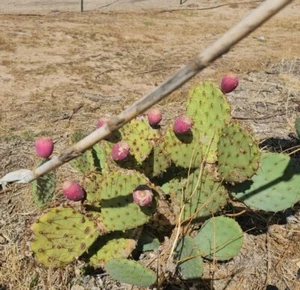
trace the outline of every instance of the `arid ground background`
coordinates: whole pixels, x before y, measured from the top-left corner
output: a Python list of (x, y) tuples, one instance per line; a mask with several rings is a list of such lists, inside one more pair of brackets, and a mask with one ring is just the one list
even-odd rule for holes
[[(33, 145), (35, 138), (44, 135), (52, 137), (56, 141), (55, 155), (67, 147), (69, 134), (79, 128), (89, 132), (95, 129), (97, 119), (104, 114), (116, 114), (139, 98), (153, 89), (258, 5), (262, 1), (205, 1), (186, 1), (180, 5), (180, 0), (160, 1), (112, 1), (84, 1), (84, 13), (80, 13), (80, 1), (2, 1), (0, 8), (0, 176), (17, 169), (34, 167), (37, 160)], [(236, 91), (229, 95), (233, 117), (250, 125), (257, 139), (280, 150), (285, 150), (300, 143), (294, 137), (294, 119), (300, 115), (300, 1), (297, 0), (221, 58), (158, 105), (164, 113), (163, 125), (168, 124), (178, 113), (183, 113), (185, 99), (191, 87), (207, 79), (219, 83), (222, 75), (230, 71), (239, 75), (240, 84)], [(246, 231), (245, 242), (240, 255), (228, 263), (210, 265), (204, 276), (204, 282), (187, 285), (176, 281), (165, 289), (288, 289), (293, 290), (300, 289), (299, 275), (300, 259), (300, 222), (299, 205), (289, 212), (294, 216), (293, 222), (286, 223), (286, 213), (266, 216), (250, 213), (240, 221)], [(13, 184), (5, 191), (0, 189), (0, 289), (78, 289), (136, 289), (113, 282), (105, 275), (99, 274), (80, 276), (80, 265), (76, 264), (61, 270), (46, 270), (36, 265), (28, 246), (30, 224), (41, 213), (33, 203), (30, 186)], [(57, 195), (60, 196), (60, 185), (64, 178), (77, 176), (68, 164), (58, 170)]]

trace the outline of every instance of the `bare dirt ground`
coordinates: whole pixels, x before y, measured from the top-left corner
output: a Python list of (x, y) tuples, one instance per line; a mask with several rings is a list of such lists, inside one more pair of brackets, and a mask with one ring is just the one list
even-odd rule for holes
[[(52, 137), (56, 143), (55, 154), (67, 147), (67, 137), (74, 130), (80, 128), (88, 132), (94, 130), (97, 119), (104, 114), (116, 114), (142, 96), (152, 90), (161, 82), (243, 17), (262, 1), (187, 1), (181, 5), (179, 1), (85, 1), (88, 12), (79, 13), (79, 1), (65, 1), (58, 6), (49, 7), (46, 1), (22, 1), (22, 6), (15, 1), (1, 1), (0, 6), (0, 123), (0, 176), (17, 169), (34, 167), (36, 160), (33, 143), (37, 136), (46, 135)], [(300, 1), (294, 1), (291, 5), (192, 80), (159, 104), (164, 113), (164, 125), (182, 110), (189, 88), (205, 80), (219, 82), (222, 75), (231, 70), (240, 76), (240, 84), (237, 90), (229, 96), (234, 117), (249, 124), (260, 141), (269, 138), (278, 148), (299, 143), (288, 136), (295, 131), (293, 123), (300, 110)], [(287, 224), (283, 215), (262, 216), (252, 213), (244, 219), (245, 241), (241, 254), (226, 264), (214, 264), (207, 268), (202, 283), (189, 285), (175, 281), (164, 289), (286, 289), (299, 290), (300, 236), (299, 205), (294, 208), (296, 221)], [(73, 265), (62, 270), (46, 270), (36, 265), (28, 246), (28, 234), (30, 225), (39, 212), (33, 202), (29, 185), (11, 185), (7, 191), (0, 191), (0, 289), (134, 289), (114, 282), (102, 274), (80, 275), (80, 265)], [(66, 165), (58, 171), (57, 194), (61, 180), (76, 174)]]

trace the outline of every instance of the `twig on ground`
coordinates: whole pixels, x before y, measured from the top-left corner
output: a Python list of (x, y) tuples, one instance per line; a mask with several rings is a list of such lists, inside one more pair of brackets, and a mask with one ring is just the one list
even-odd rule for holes
[(123, 98), (124, 97), (118, 96), (114, 97), (110, 96), (104, 96), (99, 94), (85, 93), (84, 92), (83, 97), (84, 97), (96, 102), (103, 100), (107, 102), (118, 102), (122, 100)]

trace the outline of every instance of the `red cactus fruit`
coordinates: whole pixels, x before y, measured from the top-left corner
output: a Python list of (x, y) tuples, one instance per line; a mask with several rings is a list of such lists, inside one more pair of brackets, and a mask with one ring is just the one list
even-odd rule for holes
[(189, 132), (193, 124), (193, 120), (189, 117), (184, 115), (177, 117), (174, 123), (173, 128), (174, 132), (179, 135), (181, 134), (185, 134), (185, 133)]
[(52, 140), (53, 139), (43, 137), (38, 139), (35, 142), (35, 150), (38, 156), (45, 158), (49, 158), (52, 153), (54, 148), (54, 144)]
[(129, 154), (130, 150), (130, 148), (127, 142), (123, 141), (121, 141), (115, 144), (114, 145), (112, 149), (111, 156), (113, 160), (118, 161), (124, 160)]
[(68, 199), (73, 201), (77, 201), (81, 200), (85, 198), (85, 192), (83, 188), (75, 181), (72, 181), (68, 180), (64, 182), (62, 188), (63, 195)]
[(151, 205), (153, 197), (153, 193), (151, 189), (149, 187), (145, 186), (138, 186), (133, 193), (133, 198), (134, 202), (140, 206), (147, 206)]
[(238, 77), (234, 74), (233, 73), (229, 73), (229, 74), (224, 75), (221, 81), (221, 85), (220, 88), (221, 90), (224, 94), (232, 92), (234, 90), (235, 90), (239, 83)]
[(153, 108), (149, 110), (147, 115), (149, 124), (152, 126), (157, 126), (160, 122), (162, 120), (162, 116), (161, 111), (157, 108)]

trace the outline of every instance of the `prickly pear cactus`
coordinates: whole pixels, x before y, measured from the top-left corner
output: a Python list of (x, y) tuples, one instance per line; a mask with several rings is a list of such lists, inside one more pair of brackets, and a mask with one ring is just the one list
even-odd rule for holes
[(201, 164), (202, 158), (202, 153), (201, 146), (197, 131), (195, 131), (193, 127), (188, 133), (179, 136), (175, 134), (173, 130), (173, 126), (169, 126), (166, 132), (164, 141), (166, 150), (172, 161), (176, 166), (187, 168), (192, 168), (197, 167)]
[[(186, 180), (184, 185), (176, 191), (176, 195), (171, 195), (171, 198), (173, 201), (175, 209), (180, 210), (184, 207), (182, 216), (183, 220), (188, 221), (191, 219), (194, 220), (200, 218), (204, 218), (209, 216), (215, 213), (223, 207), (227, 203), (228, 195), (227, 191), (220, 182), (214, 180), (213, 176), (206, 170), (197, 170), (189, 175)], [(170, 183), (175, 187), (176, 183), (174, 184)]]
[(73, 261), (84, 253), (98, 237), (99, 233), (94, 222), (79, 212), (71, 208), (66, 208), (60, 207), (51, 209), (42, 215), (32, 226), (33, 238), (30, 244), (30, 247), (34, 254), (37, 261), (47, 267), (62, 267)]
[(221, 132), (221, 136), (218, 143), (218, 169), (221, 176), (225, 181), (233, 183), (239, 183), (249, 179), (255, 174), (258, 169), (259, 165), (260, 157), (260, 150), (257, 144), (254, 139), (249, 132), (242, 128), (238, 122), (232, 122), (223, 127)]
[(114, 258), (127, 258), (132, 252), (135, 248), (137, 243), (136, 240), (137, 236), (133, 235), (133, 231), (127, 231), (125, 232), (115, 232), (99, 237), (94, 244), (90, 247), (89, 251), (89, 258), (88, 260), (90, 265), (94, 267), (104, 267), (105, 263)]
[(228, 260), (239, 254), (241, 248), (243, 244), (243, 232), (238, 223), (232, 219), (227, 217), (213, 217), (206, 221), (202, 226), (198, 234), (194, 237), (195, 241), (199, 248), (202, 253), (202, 256), (209, 259), (214, 259), (219, 261), (223, 261)]
[[(33, 237), (30, 245), (38, 262), (48, 267), (62, 267), (80, 257), (91, 266), (104, 268), (115, 280), (146, 288), (156, 283), (157, 273), (137, 262), (126, 259), (132, 254), (154, 250), (160, 247), (160, 238), (169, 235), (174, 225), (178, 223), (184, 227), (193, 222), (193, 228), (203, 225), (195, 237), (183, 236), (175, 246), (174, 257), (183, 280), (200, 279), (203, 271), (203, 257), (222, 261), (230, 259), (239, 253), (243, 242), (243, 232), (237, 223), (232, 219), (224, 217), (215, 217), (207, 219), (218, 212), (228, 201), (228, 187), (232, 192), (232, 196), (244, 202), (251, 207), (271, 211), (276, 211), (288, 208), (300, 200), (300, 166), (290, 158), (281, 154), (263, 153), (262, 158), (257, 144), (249, 132), (241, 128), (240, 123), (230, 121), (230, 106), (222, 92), (213, 84), (206, 82), (191, 90), (186, 103), (186, 128), (178, 128), (173, 124), (164, 130), (159, 130), (160, 126), (150, 126), (144, 117), (134, 119), (120, 129), (113, 132), (79, 157), (71, 161), (72, 166), (83, 175), (81, 184), (86, 194), (86, 199), (79, 204), (81, 211), (63, 207), (49, 209), (32, 225)], [(48, 192), (53, 192), (56, 183), (46, 175), (33, 184), (35, 196), (43, 206), (48, 199)], [(120, 141), (126, 142), (126, 154), (120, 155), (120, 150), (111, 150)], [(85, 135), (76, 132), (71, 138), (72, 143), (79, 141)], [(141, 199), (140, 186), (145, 187), (148, 198)], [(159, 286), (163, 276), (159, 276), (157, 286)]]
[(144, 174), (149, 178), (155, 177), (163, 173), (171, 164), (171, 160), (163, 144), (158, 142), (158, 143), (153, 144), (153, 147), (150, 153), (147, 157), (143, 162), (138, 164), (137, 160), (136, 160), (135, 156), (131, 155), (127, 156), (126, 159), (118, 162), (118, 166), (122, 168), (132, 170), (136, 170)]
[(209, 163), (213, 163), (217, 161), (217, 146), (223, 126), (231, 119), (230, 110), (231, 112), (230, 106), (225, 96), (213, 83), (205, 82), (197, 86), (192, 89), (187, 100), (186, 114), (192, 118), (194, 122), (193, 129), (193, 134), (200, 144), (203, 159)]
[(249, 206), (261, 210), (275, 212), (287, 209), (291, 207), (296, 203), (300, 201), (300, 166), (297, 161), (283, 154), (275, 153), (262, 153), (261, 165), (257, 173), (252, 177), (251, 181), (247, 181), (243, 183), (231, 188), (231, 193), (233, 197), (239, 199)]
[(160, 242), (156, 236), (152, 233), (146, 229), (147, 230), (143, 230), (140, 237), (139, 238), (137, 246), (137, 250), (141, 252), (143, 252), (152, 251), (156, 249), (160, 246)]
[(171, 160), (165, 148), (164, 149), (164, 144), (159, 141), (159, 143), (154, 144), (153, 148), (151, 152), (147, 158), (143, 161), (141, 165), (136, 166), (135, 168), (131, 168), (131, 169), (135, 169), (145, 174), (148, 178), (152, 178), (157, 176), (163, 173), (171, 164)]
[(106, 153), (103, 147), (98, 143), (99, 144), (95, 144), (92, 148), (92, 151), (93, 159), (95, 170), (100, 171), (104, 174), (109, 172), (109, 168), (108, 159), (106, 155)]
[[(113, 144), (121, 140), (126, 142), (129, 146), (132, 159), (128, 161), (128, 158), (122, 162), (118, 162), (117, 165), (127, 168), (128, 167), (133, 167), (133, 165), (140, 165), (150, 154), (153, 148), (154, 140), (159, 137), (157, 131), (152, 128), (148, 123), (145, 118), (141, 117), (132, 120), (117, 131), (118, 135), (115, 133), (118, 138), (111, 138), (107, 141), (103, 140), (100, 142), (105, 149), (107, 155), (110, 156)], [(110, 163), (116, 163), (111, 158)]]
[(153, 140), (159, 137), (157, 131), (151, 128), (146, 119), (141, 117), (134, 119), (120, 129), (121, 136), (123, 141), (124, 140), (128, 143), (130, 147), (131, 153), (135, 158), (138, 164), (141, 164), (149, 155), (152, 150), (153, 146)]
[(95, 172), (85, 177), (84, 182), (84, 186), (87, 192), (87, 202), (92, 205), (92, 210), (89, 212), (93, 212), (99, 221), (103, 224), (104, 232), (107, 232), (131, 229), (144, 224), (148, 222), (155, 211), (156, 202), (154, 198), (152, 205), (142, 208), (133, 202), (132, 192), (140, 185), (146, 185), (150, 188), (155, 188), (144, 175), (136, 171), (125, 171), (120, 169), (111, 173), (103, 175), (99, 173)]
[[(91, 171), (100, 170), (101, 170), (100, 163), (98, 168), (96, 164), (95, 163), (95, 154), (93, 151), (93, 149), (89, 149), (80, 156), (75, 159), (72, 159), (70, 162), (71, 166), (76, 170), (82, 173), (87, 173)], [(79, 132), (76, 132), (72, 134), (70, 140), (71, 138), (70, 143), (73, 144), (79, 141), (85, 137), (83, 133)]]
[(141, 264), (137, 262), (132, 260), (122, 259), (111, 259), (105, 264), (105, 268), (109, 275), (114, 279), (120, 282), (129, 284), (142, 287), (148, 287), (155, 283), (157, 276), (155, 272), (147, 268)]
[(201, 253), (193, 238), (189, 236), (184, 236), (178, 243), (175, 250), (175, 258), (178, 262), (178, 267), (182, 277), (185, 280), (200, 279), (203, 273), (203, 262), (201, 257)]
[[(39, 207), (43, 207), (49, 203), (51, 201), (55, 191), (56, 183), (56, 175), (54, 171), (52, 171), (40, 177), (32, 182), (32, 191), (33, 197), (35, 204)], [(39, 163), (39, 166), (48, 161), (50, 159), (46, 159)]]

